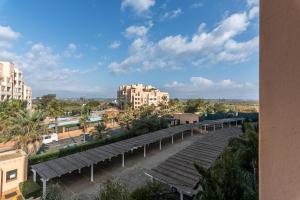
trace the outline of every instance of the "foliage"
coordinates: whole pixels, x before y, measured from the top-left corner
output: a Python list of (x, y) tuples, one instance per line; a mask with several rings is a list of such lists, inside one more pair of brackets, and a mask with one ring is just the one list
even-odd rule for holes
[(135, 111), (130, 107), (127, 108), (117, 116), (117, 122), (123, 127), (127, 130), (129, 130), (130, 129), (130, 125), (133, 121), (135, 118)]
[(41, 135), (45, 134), (49, 131), (48, 130), (47, 126), (45, 125), (43, 121), (45, 118), (45, 114), (41, 111), (36, 110), (38, 111), (31, 112), (27, 110), (21, 110), (14, 114), (16, 115), (5, 120), (7, 125), (8, 123), (9, 125), (6, 131), (3, 136), (4, 136), (6, 141), (8, 141), (12, 140), (17, 142), (18, 147), (22, 148), (25, 152), (28, 152), (27, 145), (28, 147), (28, 143), (36, 141), (41, 139)]
[(169, 121), (163, 118), (160, 118), (156, 116), (150, 116), (148, 117), (143, 118), (135, 120), (134, 120), (132, 124), (132, 128), (126, 133), (132, 136), (135, 136), (145, 134), (151, 132), (152, 132), (165, 128), (167, 128), (169, 123), (167, 122)]
[(10, 119), (16, 117), (17, 113), (22, 110), (23, 111), (27, 110), (26, 109), (26, 106), (22, 101), (18, 100), (12, 100), (8, 101), (0, 102), (0, 122), (1, 120), (0, 127), (0, 133), (2, 134), (7, 132), (11, 125), (11, 123)]
[(89, 125), (89, 118), (87, 114), (82, 114), (79, 120), (80, 126), (84, 127), (83, 128), (83, 132), (86, 133), (88, 125)]
[(47, 189), (46, 195), (44, 199), (45, 200), (63, 200), (63, 191), (61, 189), (59, 184), (54, 184), (50, 185)]
[(41, 190), (40, 186), (36, 183), (32, 181), (26, 181), (21, 183), (20, 183), (19, 187), (20, 191), (22, 194), (26, 199), (32, 197), (36, 198), (36, 197), (40, 196), (40, 192)]
[(94, 200), (130, 200), (132, 199), (129, 192), (125, 186), (119, 183), (115, 182), (108, 181), (105, 186), (103, 190), (100, 190), (96, 197), (95, 196)]
[(95, 135), (95, 139), (99, 140), (104, 138), (104, 134), (103, 133), (106, 128), (105, 124), (103, 123), (99, 123), (95, 128), (94, 132), (93, 133), (94, 137)]
[(134, 190), (131, 194), (133, 200), (161, 200), (174, 199), (174, 194), (170, 192), (167, 188), (163, 187), (159, 182), (155, 181), (153, 182), (147, 182), (147, 184)]
[(211, 168), (207, 169), (200, 166), (194, 165), (200, 175), (199, 181), (195, 188), (198, 191), (195, 199), (204, 200), (210, 199), (219, 200), (229, 199), (234, 200), (253, 200), (258, 199), (258, 183), (257, 178), (258, 156), (258, 138), (254, 128), (250, 124), (245, 124), (245, 134), (230, 141), (228, 146), (222, 155)]
[(62, 116), (64, 112), (62, 103), (60, 103), (62, 102), (56, 99), (53, 99), (49, 102), (48, 103), (46, 109), (46, 111), (49, 117), (54, 117), (55, 119), (55, 131), (57, 134), (58, 121), (58, 117)]
[(45, 95), (41, 97), (38, 103), (37, 108), (43, 110), (45, 110), (47, 107), (50, 101), (53, 101), (51, 100), (56, 99), (56, 95), (54, 94), (47, 94), (49, 95)]

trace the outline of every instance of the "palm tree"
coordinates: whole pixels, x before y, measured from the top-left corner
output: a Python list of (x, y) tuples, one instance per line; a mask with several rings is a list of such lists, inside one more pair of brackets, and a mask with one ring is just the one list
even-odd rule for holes
[(38, 111), (31, 112), (26, 110), (20, 110), (16, 115), (15, 117), (10, 117), (8, 120), (9, 127), (7, 132), (6, 133), (6, 137), (9, 142), (9, 140), (16, 141), (18, 147), (28, 153), (28, 144), (31, 142), (38, 141), (41, 139), (41, 135), (45, 134), (49, 131), (48, 130), (47, 126), (44, 124), (45, 114), (44, 112), (38, 110)]
[(85, 143), (85, 135), (87, 131), (87, 129), (89, 122), (89, 116), (87, 114), (83, 113), (81, 116), (79, 122), (81, 124), (79, 125), (83, 127), (84, 141)]
[(108, 114), (103, 114), (102, 116), (102, 120), (106, 125), (108, 121), (109, 123), (109, 118)]
[(251, 165), (252, 171), (254, 175), (254, 186), (258, 185), (257, 184), (257, 178), (258, 158), (258, 135), (255, 130), (251, 125), (246, 125), (246, 129), (244, 134), (237, 138), (232, 139), (229, 144), (229, 146), (233, 152), (235, 152), (238, 156), (241, 161), (243, 161), (242, 166), (245, 162), (245, 164), (250, 163)]
[(56, 118), (55, 119), (55, 133), (58, 133), (58, 117), (62, 116), (64, 112), (62, 104), (59, 100), (55, 99), (52, 99), (47, 106), (46, 111), (47, 109), (48, 116)]
[(103, 132), (106, 128), (105, 124), (103, 123), (99, 123), (95, 128), (94, 134), (95, 134), (97, 139), (102, 139), (103, 137)]
[(130, 129), (130, 125), (133, 121), (135, 119), (136, 113), (130, 108), (126, 108), (123, 112), (119, 114), (117, 118), (119, 123), (120, 123), (121, 126), (126, 128), (126, 130), (129, 130)]

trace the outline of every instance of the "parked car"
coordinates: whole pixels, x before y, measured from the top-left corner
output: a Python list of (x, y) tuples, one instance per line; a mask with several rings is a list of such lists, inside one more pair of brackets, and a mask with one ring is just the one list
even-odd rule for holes
[(42, 141), (43, 144), (48, 144), (55, 141), (58, 141), (58, 134), (57, 133), (53, 133), (49, 135), (43, 135), (42, 138), (43, 138)]

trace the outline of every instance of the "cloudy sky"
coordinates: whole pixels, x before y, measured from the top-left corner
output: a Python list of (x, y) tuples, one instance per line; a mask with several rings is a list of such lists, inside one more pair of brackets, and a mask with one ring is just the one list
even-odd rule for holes
[(170, 92), (171, 97), (190, 98), (225, 98), (258, 99), (258, 0), (115, 0), (111, 1), (89, 0), (28, 0), (24, 1), (16, 0), (0, 0), (0, 60), (7, 60), (15, 62), (17, 66), (23, 70), (27, 84), (33, 86), (33, 96), (38, 96), (49, 93), (56, 93), (61, 97), (115, 97), (118, 85), (124, 84), (137, 83), (151, 84), (164, 91)]

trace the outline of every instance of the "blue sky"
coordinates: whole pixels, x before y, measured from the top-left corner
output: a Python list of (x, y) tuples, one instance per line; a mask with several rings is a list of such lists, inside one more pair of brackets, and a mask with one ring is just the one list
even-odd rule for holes
[(38, 96), (49, 93), (57, 93), (59, 97), (115, 97), (118, 86), (124, 84), (137, 83), (152, 84), (161, 90), (170, 92), (171, 97), (190, 98), (225, 98), (258, 99), (258, 0), (124, 0), (103, 1), (97, 0), (28, 0), (24, 1), (14, 0), (0, 0), (0, 59), (14, 61), (17, 66), (23, 70), (27, 84), (33, 86), (33, 96)]

